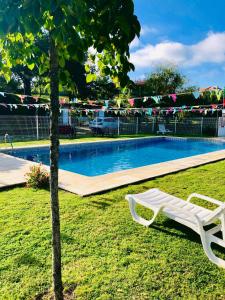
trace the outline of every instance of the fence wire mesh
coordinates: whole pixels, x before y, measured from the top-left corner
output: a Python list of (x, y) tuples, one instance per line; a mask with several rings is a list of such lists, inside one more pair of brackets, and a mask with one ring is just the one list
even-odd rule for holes
[[(103, 118), (78, 117), (69, 117), (69, 118), (66, 124), (62, 118), (59, 119), (59, 132), (61, 137), (69, 137), (74, 136), (78, 137), (100, 135), (119, 135), (152, 134), (157, 134), (157, 133), (161, 124), (171, 134), (179, 135), (198, 136), (218, 136), (218, 124), (222, 123), (221, 119), (211, 117), (185, 118), (180, 119), (176, 117), (172, 118), (143, 116), (139, 117), (129, 116), (122, 116), (118, 117)], [(49, 136), (49, 126), (50, 124), (48, 116), (36, 116), (6, 115), (4, 116), (0, 116), (0, 137), (3, 141), (6, 133), (12, 137), (14, 141), (47, 139)], [(68, 130), (69, 127), (72, 130)]]

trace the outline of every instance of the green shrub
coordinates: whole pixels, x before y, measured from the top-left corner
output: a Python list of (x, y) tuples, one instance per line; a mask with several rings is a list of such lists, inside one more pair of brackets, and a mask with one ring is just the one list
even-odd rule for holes
[(34, 165), (30, 167), (30, 172), (26, 173), (27, 187), (31, 187), (35, 189), (42, 188), (49, 188), (49, 174), (46, 169), (43, 168), (41, 164), (37, 165)]

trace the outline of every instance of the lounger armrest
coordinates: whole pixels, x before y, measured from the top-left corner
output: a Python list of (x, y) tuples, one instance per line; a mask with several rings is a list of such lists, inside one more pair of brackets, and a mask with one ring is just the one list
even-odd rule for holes
[(209, 202), (210, 202), (219, 206), (224, 205), (224, 202), (222, 202), (213, 198), (203, 195), (196, 193), (192, 193), (188, 198), (187, 200), (189, 203), (192, 198), (197, 198), (208, 201)]
[(225, 202), (224, 204), (215, 209), (209, 217), (204, 220), (204, 224), (207, 224), (205, 225), (212, 223), (214, 220), (219, 219), (222, 214), (224, 215), (225, 213)]

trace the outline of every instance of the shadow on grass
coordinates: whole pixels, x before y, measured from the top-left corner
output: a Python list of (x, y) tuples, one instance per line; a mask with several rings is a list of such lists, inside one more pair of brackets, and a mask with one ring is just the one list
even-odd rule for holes
[[(154, 223), (154, 224), (150, 226), (155, 229), (170, 235), (173, 236), (180, 238), (184, 238), (191, 241), (196, 243), (201, 244), (201, 241), (199, 235), (195, 232), (189, 228), (173, 220), (165, 220), (164, 222), (160, 224)], [(177, 232), (174, 231), (176, 230)]]
[[(201, 239), (199, 235), (196, 232), (189, 228), (173, 220), (168, 219), (163, 222), (164, 223), (159, 224), (155, 223), (156, 224), (151, 225), (151, 228), (155, 228), (154, 229), (165, 233), (175, 237), (188, 240), (197, 244), (203, 245), (202, 244)], [(222, 254), (222, 259), (225, 259), (225, 257), (224, 248), (214, 243), (212, 243), (212, 250), (216, 252), (215, 254), (219, 255)], [(222, 236), (220, 232), (219, 234), (215, 235), (222, 239)], [(178, 231), (180, 232), (175, 232), (174, 230)]]
[(43, 266), (43, 265), (40, 261), (30, 254), (28, 253), (25, 254), (18, 258), (17, 263), (18, 261), (18, 264), (28, 265), (28, 266), (30, 265)]
[(76, 242), (77, 242), (74, 238), (64, 233), (61, 233), (61, 239), (63, 243), (72, 244)]
[(104, 198), (100, 200), (97, 200), (99, 201), (94, 200), (89, 203), (89, 205), (91, 205), (99, 209), (105, 210), (106, 209), (112, 205), (112, 204), (116, 202), (112, 199)]
[[(70, 300), (75, 299), (75, 297), (74, 292), (77, 286), (77, 284), (73, 283), (74, 284), (66, 285), (64, 288), (63, 295), (63, 299), (66, 300)], [(54, 300), (53, 292), (49, 290), (47, 290), (37, 295), (34, 299), (35, 300)]]

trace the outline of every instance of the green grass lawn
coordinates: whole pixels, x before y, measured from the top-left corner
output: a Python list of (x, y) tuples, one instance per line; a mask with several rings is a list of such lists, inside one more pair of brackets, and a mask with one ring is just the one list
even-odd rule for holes
[[(60, 139), (60, 144), (72, 143), (87, 142), (95, 141), (108, 140), (113, 140), (121, 138), (130, 138), (145, 137), (156, 136), (156, 134), (131, 134), (129, 135), (125, 135), (115, 136), (109, 137), (111, 136), (95, 136), (89, 137), (91, 136), (85, 136), (71, 139), (69, 138)], [(17, 141), (13, 142), (13, 146), (16, 147), (30, 146), (41, 145), (49, 145), (50, 142), (48, 138), (43, 140), (37, 140), (21, 141)], [(11, 148), (10, 144), (8, 143), (6, 144), (2, 142), (0, 142), (0, 149), (3, 148)], [(174, 135), (172, 136), (185, 137), (201, 137), (197, 135)], [(210, 136), (200, 136), (206, 138), (209, 138)]]
[[(149, 188), (158, 187), (167, 192), (185, 198), (194, 191), (223, 200), (225, 199), (225, 165), (223, 161), (217, 163), (192, 169), (139, 184), (116, 190), (103, 194), (84, 198), (62, 191), (60, 193), (62, 243), (63, 278), (65, 289), (73, 290), (73, 299), (203, 299), (225, 299), (225, 271), (212, 264), (205, 255), (198, 236), (190, 230), (160, 215), (153, 227), (146, 228), (134, 222), (131, 217), (124, 196), (128, 193), (142, 192)], [(30, 189), (19, 187), (0, 192), (0, 208), (1, 212), (0, 223), (0, 299), (33, 299), (37, 296), (48, 291), (51, 285), (51, 237), (49, 193), (44, 190), (35, 191)], [(142, 210), (143, 215), (150, 214)]]
[[(73, 143), (95, 141), (108, 140), (112, 140), (120, 138), (132, 138), (143, 137), (152, 136), (149, 134), (139, 134), (135, 135), (123, 135), (111, 137), (105, 136), (101, 137), (101, 136), (90, 137), (86, 136), (77, 138), (69, 139), (71, 138), (60, 139), (60, 144)], [(13, 142), (13, 146), (16, 147), (38, 145), (49, 145), (50, 141), (47, 139), (43, 140), (39, 140), (21, 141), (17, 141)], [(7, 147), (9, 148), (11, 147), (9, 143), (5, 144), (6, 143), (0, 143), (0, 149), (3, 148)]]

